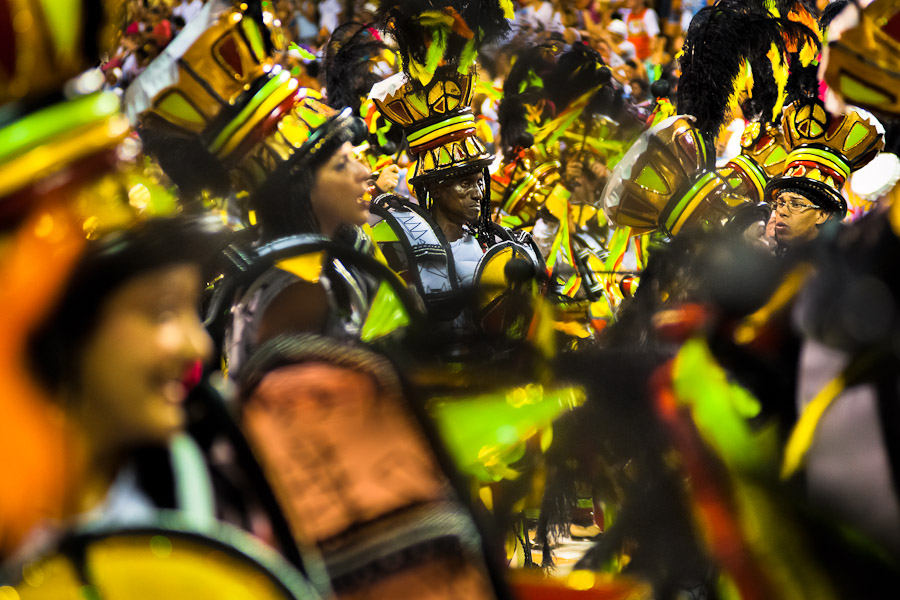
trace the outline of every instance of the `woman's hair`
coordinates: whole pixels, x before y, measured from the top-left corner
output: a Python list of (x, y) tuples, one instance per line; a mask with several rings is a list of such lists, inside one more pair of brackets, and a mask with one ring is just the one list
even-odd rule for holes
[(365, 139), (366, 129), (361, 120), (357, 118), (336, 117), (319, 128), (326, 128), (319, 144), (296, 160), (285, 164), (269, 177), (249, 198), (249, 204), (256, 214), (256, 218), (261, 230), (260, 238), (267, 241), (282, 237), (304, 233), (320, 233), (320, 225), (311, 205), (311, 193), (317, 171), (348, 141), (356, 145)]
[(311, 199), (311, 189), (315, 182), (315, 175), (324, 162), (314, 161), (319, 164), (304, 164), (302, 168), (278, 177), (272, 177), (250, 197), (250, 204), (256, 212), (256, 219), (259, 226), (261, 239), (268, 241), (290, 235), (305, 233), (319, 233), (320, 224), (312, 208)]
[(28, 348), (28, 363), (38, 380), (54, 392), (79, 383), (81, 351), (100, 321), (103, 307), (113, 292), (136, 276), (158, 269), (179, 264), (196, 264), (202, 268), (208, 266), (224, 241), (219, 219), (175, 217), (151, 219), (126, 230), (109, 234), (96, 242), (90, 242), (83, 256), (78, 260), (52, 313), (30, 337)]
[[(311, 132), (310, 137), (287, 162), (277, 167), (258, 188), (251, 192), (247, 206), (254, 211), (265, 240), (301, 233), (319, 233), (319, 224), (312, 210), (310, 195), (315, 173), (347, 140), (358, 146), (365, 138), (368, 129), (360, 119), (342, 111)], [(188, 205), (195, 203), (204, 190), (216, 196), (227, 197), (233, 192), (229, 172), (217, 157), (211, 153), (200, 138), (187, 136), (173, 131), (172, 127), (152, 114), (144, 117), (139, 130), (145, 153), (155, 158), (168, 176), (178, 186), (182, 202)]]

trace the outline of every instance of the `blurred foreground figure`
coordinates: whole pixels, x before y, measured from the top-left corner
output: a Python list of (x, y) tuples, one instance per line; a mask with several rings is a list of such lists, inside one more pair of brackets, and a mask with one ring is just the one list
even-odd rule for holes
[[(318, 598), (330, 595), (329, 583), (320, 576), (312, 585), (297, 569), (250, 537), (215, 520), (210, 493), (204, 493), (205, 465), (192, 440), (183, 433), (187, 419), (185, 403), (211, 347), (198, 315), (198, 299), (206, 279), (201, 267), (220, 242), (218, 226), (180, 216), (178, 204), (134, 166), (140, 152), (114, 94), (99, 91), (103, 75), (84, 69), (95, 63), (114, 19), (109, 7), (89, 2), (72, 4), (72, 14), (44, 12), (44, 4), (28, 2), (5, 8), (0, 23), (15, 23), (13, 54), (4, 55), (5, 96), (0, 134), (0, 204), (2, 208), (3, 362), (0, 373), (0, 406), (5, 430), (2, 443), (4, 490), (0, 507), (0, 580), (5, 594), (23, 598), (195, 598), (202, 595), (238, 598)], [(166, 456), (171, 471), (146, 486), (136, 465), (146, 452)], [(322, 571), (313, 558), (307, 565), (315, 575)]]
[[(576, 491), (590, 485), (595, 505), (613, 506), (605, 532), (577, 567), (639, 574), (654, 583), (657, 598), (674, 598), (688, 591), (700, 595), (748, 598), (836, 598), (877, 595), (896, 586), (900, 576), (896, 537), (896, 439), (897, 240), (887, 211), (840, 231), (824, 226), (812, 242), (794, 247), (783, 262), (750, 247), (732, 228), (749, 197), (747, 186), (707, 167), (703, 120), (692, 114), (657, 123), (615, 168), (605, 196), (612, 221), (665, 230), (671, 240), (652, 255), (634, 299), (624, 304), (617, 323), (605, 331), (608, 351), (567, 358), (557, 372), (587, 386), (588, 401), (555, 430), (544, 507), (561, 516), (547, 524), (549, 532), (570, 516)], [(783, 175), (770, 181), (771, 190), (794, 187), (840, 215), (840, 186), (853, 167), (869, 161), (883, 146), (880, 127), (859, 110), (842, 108), (829, 115), (813, 97), (789, 104), (782, 119), (792, 152), (783, 158)], [(800, 379), (801, 419), (780, 414), (795, 401), (795, 379)], [(702, 15), (712, 31), (728, 2), (718, 2)], [(889, 35), (896, 7), (873, 13)], [(766, 176), (754, 185), (758, 201), (766, 189)], [(801, 325), (802, 340), (790, 330), (792, 315)], [(800, 365), (791, 345), (803, 345)], [(896, 65), (881, 64), (885, 71), (896, 73)], [(775, 424), (784, 427), (785, 448)], [(700, 44), (696, 54), (712, 50)]]

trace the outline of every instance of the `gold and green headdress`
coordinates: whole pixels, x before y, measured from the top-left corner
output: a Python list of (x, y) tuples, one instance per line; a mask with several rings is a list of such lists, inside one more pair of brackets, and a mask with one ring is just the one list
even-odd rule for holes
[[(800, 47), (814, 55), (817, 38), (814, 30), (788, 16), (782, 16), (768, 1), (750, 0), (717, 0), (697, 13), (686, 33), (683, 54), (680, 59), (681, 75), (678, 83), (677, 112), (694, 116), (697, 128), (713, 143), (730, 117), (742, 94), (750, 93), (755, 114), (745, 116), (765, 122), (776, 120), (784, 100), (789, 56)], [(801, 61), (797, 58), (798, 63), (789, 65), (796, 71)]]
[(475, 118), (471, 108), (476, 86), (475, 61), (479, 48), (500, 38), (509, 30), (508, 18), (512, 18), (512, 6), (508, 0), (492, 1), (457, 0), (436, 3), (431, 0), (397, 0), (380, 2), (378, 17), (383, 26), (396, 42), (401, 60), (402, 72), (375, 85), (370, 95), (386, 119), (403, 129), (410, 151), (418, 160), (410, 182), (415, 185), (485, 168), (494, 159), (477, 136)]
[(875, 111), (900, 115), (900, 7), (895, 0), (874, 0), (861, 12), (857, 4), (852, 3), (834, 20), (828, 32), (827, 55), (823, 77), (827, 84), (850, 103)]
[(126, 226), (154, 210), (154, 193), (135, 176), (121, 171), (139, 154), (139, 145), (130, 137), (127, 119), (121, 114), (119, 98), (113, 93), (99, 91), (104, 81), (99, 71), (82, 72), (99, 62), (101, 53), (111, 50), (117, 3), (83, 0), (48, 3), (28, 0), (0, 2), (0, 282), (0, 303), (4, 308), (0, 323), (0, 455), (5, 461), (5, 488), (0, 493), (0, 556), (13, 549), (39, 520), (60, 519), (69, 486), (81, 476), (80, 446), (68, 426), (61, 406), (48, 400), (47, 390), (37, 382), (26, 353), (33, 333), (46, 318), (85, 251), (87, 240)]
[[(173, 158), (186, 151), (195, 162), (201, 156), (214, 172), (217, 168), (227, 171), (233, 190), (250, 192), (257, 189), (274, 174), (292, 169), (315, 155), (324, 154), (356, 136), (355, 122), (349, 109), (338, 112), (328, 107), (317, 92), (305, 88), (273, 59), (277, 37), (270, 33), (271, 15), (264, 15), (257, 4), (234, 6), (220, 0), (211, 0), (126, 91), (125, 99), (128, 116), (141, 130), (149, 145), (158, 146), (160, 159), (170, 158), (169, 165), (163, 164), (179, 185), (191, 176), (207, 179), (196, 184), (201, 187), (217, 176), (212, 173), (177, 173), (179, 166)], [(172, 149), (187, 141), (194, 146), (178, 151)]]
[[(580, 43), (567, 48), (559, 42), (530, 47), (517, 58), (504, 85), (504, 96), (497, 110), (504, 150), (504, 164), (492, 177), (492, 198), (503, 216), (502, 224), (515, 227), (532, 220), (540, 207), (567, 203), (570, 193), (562, 179), (563, 165), (570, 160), (582, 162), (591, 159), (613, 166), (629, 147), (625, 139), (636, 137), (639, 122), (625, 111), (620, 88), (610, 80), (610, 72), (597, 52)], [(583, 205), (576, 220), (580, 226), (597, 214), (596, 207)]]
[(642, 233), (659, 229), (672, 237), (687, 228), (724, 225), (733, 215), (737, 209), (749, 202), (746, 197), (736, 194), (729, 183), (713, 169), (713, 157), (709, 155), (703, 135), (694, 125), (694, 118), (687, 115), (677, 115), (665, 120), (645, 132), (632, 146), (612, 172), (603, 193), (602, 202), (606, 217), (619, 227), (630, 227)]
[(844, 215), (848, 207), (841, 193), (844, 184), (851, 173), (869, 163), (884, 146), (884, 129), (874, 117), (860, 109), (848, 108), (844, 115), (831, 116), (819, 100), (805, 102), (798, 101), (785, 108), (782, 125), (786, 140), (792, 149), (785, 161), (785, 167), (782, 175), (771, 180), (765, 188), (766, 198), (770, 202), (779, 190), (790, 188), (801, 190), (819, 207)]
[(788, 152), (785, 146), (784, 136), (777, 125), (757, 120), (747, 124), (741, 136), (741, 152), (718, 171), (729, 183), (737, 194), (743, 195), (755, 202), (764, 202), (766, 184), (771, 178), (778, 176), (782, 173)]
[(0, 104), (59, 92), (65, 82), (98, 64), (99, 57), (114, 48), (119, 31), (117, 26), (124, 17), (124, 3), (113, 0), (61, 0), (50, 2), (38, 0), (8, 0), (0, 4)]

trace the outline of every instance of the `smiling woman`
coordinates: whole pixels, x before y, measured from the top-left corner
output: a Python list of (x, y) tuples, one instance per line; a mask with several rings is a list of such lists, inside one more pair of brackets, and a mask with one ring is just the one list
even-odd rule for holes
[(133, 449), (148, 445), (164, 445), (185, 427), (186, 416), (182, 407), (194, 369), (209, 356), (211, 344), (198, 316), (199, 298), (203, 285), (201, 266), (214, 253), (219, 233), (212, 221), (169, 218), (148, 220), (130, 230), (114, 233), (90, 244), (51, 314), (32, 336), (29, 349), (30, 364), (38, 379), (62, 408), (83, 439), (87, 462), (94, 472), (73, 495), (71, 510), (78, 513), (91, 509), (106, 497), (108, 488)]
[(116, 446), (137, 442), (165, 442), (185, 424), (183, 405), (188, 389), (186, 380), (197, 363), (210, 354), (210, 342), (197, 314), (202, 279), (198, 266), (188, 263), (177, 263), (140, 274), (125, 282), (103, 302), (98, 323), (82, 350), (82, 366), (71, 403), (79, 422), (92, 432), (90, 440), (103, 440)]

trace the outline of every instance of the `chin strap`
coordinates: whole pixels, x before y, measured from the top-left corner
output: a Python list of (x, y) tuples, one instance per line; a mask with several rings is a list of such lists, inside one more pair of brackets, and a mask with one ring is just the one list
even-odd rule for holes
[(483, 178), (482, 182), (484, 187), (483, 194), (480, 205), (480, 214), (477, 222), (475, 235), (482, 247), (487, 249), (493, 246), (496, 242), (493, 232), (491, 216), (491, 196), (490, 175), (488, 167), (483, 168)]

